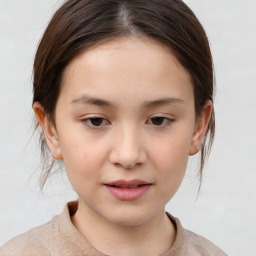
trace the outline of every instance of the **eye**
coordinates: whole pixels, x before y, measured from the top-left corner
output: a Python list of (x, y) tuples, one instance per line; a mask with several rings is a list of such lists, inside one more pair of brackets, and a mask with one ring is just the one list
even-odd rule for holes
[(91, 118), (83, 119), (82, 121), (86, 123), (88, 125), (94, 127), (99, 127), (104, 126), (109, 124), (109, 123), (106, 119), (98, 117), (94, 117), (96, 118)]
[(149, 124), (156, 126), (164, 126), (169, 125), (175, 120), (166, 117), (162, 117), (158, 116), (160, 117), (154, 117), (150, 118), (148, 122), (149, 122)]

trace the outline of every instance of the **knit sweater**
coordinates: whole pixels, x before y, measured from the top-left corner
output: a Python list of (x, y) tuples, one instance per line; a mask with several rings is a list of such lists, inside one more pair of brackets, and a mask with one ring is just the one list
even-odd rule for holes
[[(0, 248), (0, 256), (86, 256), (101, 256), (106, 255), (100, 252), (89, 243), (76, 228), (71, 221), (71, 217), (76, 211), (78, 207), (78, 201), (67, 203), (64, 210), (61, 214), (54, 217), (51, 221), (33, 229), (12, 239)], [(173, 217), (168, 212), (167, 215), (174, 225), (176, 229), (176, 235), (174, 243), (171, 249), (160, 256), (227, 256), (222, 250), (206, 239), (194, 233), (183, 228), (179, 220)]]

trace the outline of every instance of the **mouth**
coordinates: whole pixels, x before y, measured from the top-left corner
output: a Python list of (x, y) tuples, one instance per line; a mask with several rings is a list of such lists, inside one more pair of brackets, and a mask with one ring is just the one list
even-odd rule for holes
[(104, 184), (107, 186), (119, 188), (124, 188), (122, 189), (128, 188), (133, 189), (131, 188), (136, 188), (149, 185), (151, 184), (146, 184), (134, 185), (130, 186), (120, 185), (112, 185)]
[(144, 186), (152, 185), (152, 183), (150, 183), (140, 180), (133, 180), (129, 181), (121, 180), (116, 180), (118, 181), (114, 181), (109, 183), (104, 184), (104, 185), (112, 187), (121, 188), (136, 188)]
[(138, 180), (127, 181), (123, 180), (119, 180), (112, 182), (104, 184), (104, 185), (113, 196), (118, 199), (124, 201), (129, 201), (136, 200), (138, 199), (148, 191), (153, 184), (144, 181)]

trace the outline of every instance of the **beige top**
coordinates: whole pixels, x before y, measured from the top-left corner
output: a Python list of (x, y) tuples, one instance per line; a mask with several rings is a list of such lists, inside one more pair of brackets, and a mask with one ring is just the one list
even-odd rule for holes
[[(76, 212), (78, 205), (78, 201), (70, 202), (66, 205), (64, 210), (61, 214), (56, 216), (49, 222), (33, 229), (12, 239), (0, 248), (0, 256), (78, 256), (100, 256), (105, 255), (97, 250), (87, 241), (85, 239), (72, 223), (70, 217)], [(184, 229), (177, 218), (175, 218), (168, 214), (169, 217), (175, 226), (176, 230), (176, 236), (175, 241), (171, 249), (162, 255), (163, 256), (227, 256), (223, 251), (206, 239), (189, 231)]]

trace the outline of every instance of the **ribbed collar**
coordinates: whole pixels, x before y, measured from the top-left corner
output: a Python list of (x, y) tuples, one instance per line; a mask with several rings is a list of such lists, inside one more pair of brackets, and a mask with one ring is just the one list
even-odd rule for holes
[[(73, 201), (66, 204), (63, 212), (59, 215), (53, 218), (51, 225), (50, 249), (51, 255), (57, 255), (61, 256), (68, 255), (78, 255), (101, 256), (106, 255), (100, 252), (91, 245), (82, 235), (76, 228), (73, 224), (71, 220), (71, 216), (74, 215), (78, 208), (78, 201)], [(176, 235), (174, 243), (171, 249), (167, 252), (160, 256), (177, 256), (181, 255), (182, 248), (186, 242), (186, 234), (179, 220), (168, 213), (167, 214), (170, 220), (174, 224), (176, 231)]]

